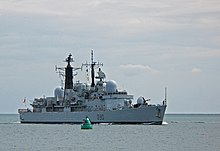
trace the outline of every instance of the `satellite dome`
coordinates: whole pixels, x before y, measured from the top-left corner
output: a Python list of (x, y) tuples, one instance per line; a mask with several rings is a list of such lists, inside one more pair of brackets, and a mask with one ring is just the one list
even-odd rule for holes
[(86, 84), (82, 83), (84, 84), (81, 84), (81, 88), (82, 90), (86, 90)]
[(103, 88), (106, 89), (106, 82), (103, 83)]
[(106, 92), (109, 93), (115, 93), (117, 90), (117, 83), (113, 80), (111, 80), (107, 82), (106, 85)]
[(59, 87), (55, 89), (54, 92), (54, 96), (57, 97), (63, 97), (64, 95), (64, 90), (60, 87)]
[(144, 97), (140, 96), (142, 97), (139, 97), (137, 100), (137, 104), (144, 104), (144, 100), (145, 101)]

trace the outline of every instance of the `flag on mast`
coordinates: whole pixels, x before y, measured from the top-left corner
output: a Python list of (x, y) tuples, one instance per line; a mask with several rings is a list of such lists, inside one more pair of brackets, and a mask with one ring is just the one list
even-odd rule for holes
[(26, 96), (23, 101), (23, 102), (25, 105), (26, 107)]

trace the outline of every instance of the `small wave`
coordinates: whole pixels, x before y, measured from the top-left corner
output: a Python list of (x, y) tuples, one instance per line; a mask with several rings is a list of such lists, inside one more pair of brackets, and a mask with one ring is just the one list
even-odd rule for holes
[(0, 124), (20, 124), (20, 121), (16, 121), (12, 122), (13, 121), (7, 122), (8, 121), (2, 122), (4, 121), (0, 122)]
[(15, 121), (17, 122), (11, 122), (14, 124), (20, 124), (22, 122), (19, 121)]
[(203, 121), (172, 121), (169, 123), (196, 123), (200, 124), (203, 123), (207, 123)]
[(178, 123), (180, 122), (174, 121), (169, 122), (172, 123)]
[(163, 121), (162, 125), (167, 125), (169, 124), (165, 121)]
[(96, 123), (93, 125), (113, 125), (113, 123)]
[(6, 123), (0, 123), (0, 125), (13, 124), (18, 124), (16, 123), (10, 123), (4, 122)]
[(205, 122), (200, 121), (197, 121), (193, 122), (190, 123), (207, 123)]

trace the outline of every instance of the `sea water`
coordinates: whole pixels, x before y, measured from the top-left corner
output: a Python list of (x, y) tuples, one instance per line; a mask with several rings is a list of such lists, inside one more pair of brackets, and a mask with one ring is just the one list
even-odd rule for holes
[(101, 124), (93, 125), (93, 130), (81, 130), (80, 125), (62, 124), (19, 124), (19, 115), (0, 115), (0, 151), (42, 151), (69, 151), (73, 150), (106, 151), (123, 150), (140, 151), (144, 150), (155, 151), (220, 151), (220, 115), (171, 115), (165, 115), (165, 117), (163, 125), (119, 125)]

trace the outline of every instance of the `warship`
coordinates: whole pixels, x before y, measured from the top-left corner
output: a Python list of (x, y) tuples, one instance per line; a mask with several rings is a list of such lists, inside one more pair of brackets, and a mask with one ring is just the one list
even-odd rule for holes
[[(161, 125), (163, 121), (164, 116), (167, 105), (166, 88), (165, 89), (165, 98), (161, 100), (161, 104), (150, 104), (150, 99), (145, 99), (142, 95), (137, 99), (135, 103), (133, 103), (134, 97), (125, 90), (118, 89), (117, 83), (113, 80), (106, 80), (106, 76), (101, 68), (104, 64), (97, 62), (95, 62), (93, 58), (93, 51), (91, 51), (91, 62), (83, 64), (81, 67), (76, 67), (72, 66), (73, 58), (71, 54), (64, 61), (68, 63), (66, 67), (57, 67), (56, 65), (56, 70), (60, 77), (63, 84), (59, 87), (54, 90), (54, 96), (50, 97), (35, 98), (31, 104), (31, 109), (17, 109), (20, 116), (20, 123), (46, 123), (50, 124), (55, 123), (64, 123), (81, 124), (83, 119), (86, 117), (90, 118), (92, 124), (97, 123), (126, 124), (148, 124)], [(82, 82), (74, 80), (77, 72), (75, 71), (86, 68), (86, 72), (91, 80), (91, 83), (86, 82)]]

